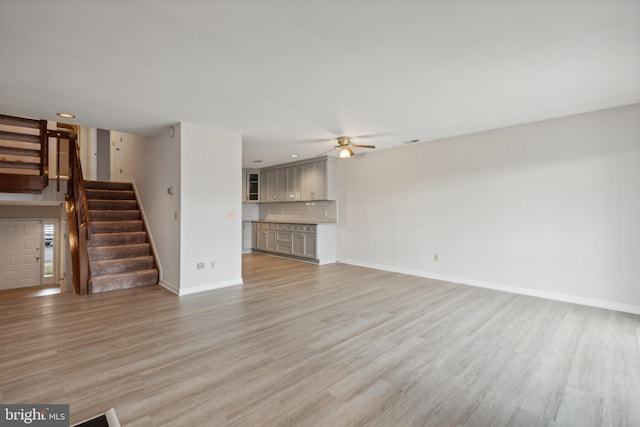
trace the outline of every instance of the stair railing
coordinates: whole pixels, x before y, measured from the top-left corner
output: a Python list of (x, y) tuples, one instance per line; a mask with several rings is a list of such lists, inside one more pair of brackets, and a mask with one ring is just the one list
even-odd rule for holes
[(91, 225), (89, 216), (85, 185), (80, 161), (79, 150), (75, 133), (57, 130), (48, 132), (48, 136), (58, 138), (69, 139), (69, 167), (70, 175), (67, 190), (67, 210), (73, 270), (73, 279), (74, 289), (77, 294), (88, 294), (88, 287), (89, 267), (87, 242), (91, 235)]

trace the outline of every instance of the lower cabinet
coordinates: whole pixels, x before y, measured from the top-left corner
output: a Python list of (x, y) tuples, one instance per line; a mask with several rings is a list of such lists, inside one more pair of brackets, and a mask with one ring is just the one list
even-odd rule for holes
[(294, 225), (294, 231), (292, 232), (291, 253), (296, 256), (315, 259), (317, 254), (316, 246), (317, 242), (316, 233), (316, 227), (309, 225)]
[(276, 232), (273, 230), (266, 230), (258, 228), (256, 232), (256, 249), (267, 251), (276, 251)]
[(272, 253), (321, 264), (335, 262), (335, 234), (336, 228), (335, 224), (290, 224), (258, 222), (256, 228), (257, 241), (254, 249), (261, 252)]

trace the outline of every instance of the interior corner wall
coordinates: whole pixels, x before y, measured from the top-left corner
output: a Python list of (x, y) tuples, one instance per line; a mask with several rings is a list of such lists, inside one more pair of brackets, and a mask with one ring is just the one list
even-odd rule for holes
[(181, 249), (180, 262), (180, 295), (188, 294), (242, 283), (241, 259), (242, 249), (241, 196), (241, 174), (242, 140), (240, 134), (183, 122), (180, 127), (181, 137), (181, 190), (180, 245)]
[(338, 256), (341, 261), (371, 267), (633, 312), (640, 312), (640, 220), (640, 103), (629, 106), (517, 126), (370, 153), (338, 162)]
[[(179, 125), (175, 125), (175, 133), (170, 133), (170, 128), (153, 138), (112, 131), (110, 137), (112, 141), (117, 141), (118, 155), (112, 160), (115, 164), (117, 175), (111, 178), (116, 181), (134, 182), (139, 195), (160, 264), (162, 274), (160, 279), (163, 285), (177, 293), (180, 286), (180, 244), (180, 224), (179, 220), (180, 204), (180, 138)], [(169, 194), (168, 188), (172, 189), (173, 194)]]

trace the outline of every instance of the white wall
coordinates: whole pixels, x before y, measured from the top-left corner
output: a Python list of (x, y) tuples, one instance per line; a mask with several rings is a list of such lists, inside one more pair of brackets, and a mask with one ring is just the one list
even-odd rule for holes
[(95, 180), (97, 175), (97, 129), (83, 126), (80, 126), (78, 132), (78, 137), (80, 149), (81, 164), (83, 171), (83, 177), (87, 180)]
[[(119, 161), (112, 180), (117, 181), (134, 182), (138, 192), (161, 267), (161, 283), (177, 292), (180, 286), (180, 224), (179, 220), (180, 204), (180, 126), (175, 124), (173, 136), (168, 127), (165, 132), (152, 138), (112, 131), (109, 139), (118, 141), (119, 150)], [(170, 186), (173, 190), (173, 196), (167, 191)]]
[[(241, 268), (242, 240), (241, 209), (242, 179), (241, 174), (242, 140), (240, 134), (218, 130), (189, 123), (181, 123), (181, 233), (180, 238), (181, 252), (180, 295), (242, 283)], [(204, 269), (197, 269), (197, 263), (204, 263)], [(211, 268), (211, 261), (215, 261), (215, 267)]]
[[(338, 162), (339, 237), (338, 257), (344, 262), (552, 298), (640, 313), (640, 161), (640, 104), (631, 106), (512, 127), (371, 153)], [(440, 262), (434, 262), (434, 253), (440, 254)]]
[[(112, 180), (135, 182), (149, 226), (162, 270), (161, 284), (181, 295), (242, 283), (241, 274), (242, 233), (241, 218), (241, 176), (238, 172), (241, 168), (241, 135), (191, 124), (173, 125), (173, 136), (169, 130), (151, 139), (141, 136), (111, 131), (110, 138), (120, 150), (112, 151)], [(197, 269), (198, 263), (204, 263), (205, 269)], [(174, 195), (169, 194), (169, 187)]]

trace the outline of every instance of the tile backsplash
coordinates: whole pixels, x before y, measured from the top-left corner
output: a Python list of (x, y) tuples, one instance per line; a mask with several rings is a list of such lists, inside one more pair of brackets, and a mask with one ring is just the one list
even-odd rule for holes
[[(259, 204), (259, 216), (258, 220), (266, 221), (285, 222), (299, 222), (322, 223), (337, 223), (337, 201), (314, 201), (312, 202), (294, 202), (262, 203)], [(244, 217), (244, 206), (243, 208), (243, 219)]]
[(255, 221), (259, 220), (259, 204), (255, 203), (242, 203), (242, 217), (243, 221)]

